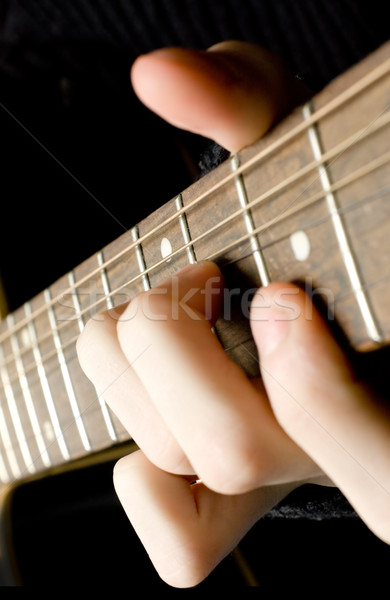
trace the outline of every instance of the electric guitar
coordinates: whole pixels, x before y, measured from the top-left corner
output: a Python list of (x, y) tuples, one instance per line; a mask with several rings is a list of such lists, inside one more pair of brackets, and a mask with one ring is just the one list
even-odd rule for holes
[[(372, 351), (388, 344), (390, 335), (390, 47), (388, 43), (336, 80), (304, 106), (299, 107), (262, 140), (232, 157), (137, 225), (9, 315), (0, 324), (0, 475), (3, 514), (8, 515), (10, 494), (20, 483), (74, 466), (107, 450), (120, 454), (133, 447), (129, 435), (82, 372), (76, 356), (75, 343), (87, 320), (98, 317), (100, 311), (131, 299), (136, 293), (154, 286), (190, 262), (206, 259), (219, 263), (230, 286), (228, 305), (215, 330), (227, 353), (244, 368), (250, 377), (258, 372), (257, 354), (249, 331), (247, 310), (253, 290), (274, 280), (299, 281), (326, 305), (328, 319), (337, 324), (351, 347), (359, 352)], [(6, 546), (8, 537), (6, 520), (1, 534)]]

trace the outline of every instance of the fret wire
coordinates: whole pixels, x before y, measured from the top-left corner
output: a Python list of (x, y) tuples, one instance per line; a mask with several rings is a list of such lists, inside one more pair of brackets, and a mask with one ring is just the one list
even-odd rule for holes
[[(358, 179), (387, 164), (390, 160), (390, 152), (383, 155), (331, 185), (330, 191), (333, 192), (352, 183)], [(298, 198), (295, 198), (285, 210), (279, 215), (266, 223), (259, 226), (253, 230), (252, 234), (259, 234), (278, 223), (283, 219), (287, 218), (321, 200), (324, 196), (324, 192), (322, 191), (314, 195), (291, 210), (291, 206), (295, 203)], [(240, 209), (193, 240), (185, 244), (171, 253), (170, 258), (182, 251), (187, 249), (189, 245), (199, 241), (212, 233), (217, 232), (219, 228), (229, 223), (229, 222), (242, 215), (242, 210)], [(167, 259), (163, 259), (147, 268), (143, 266), (143, 270), (142, 274), (136, 276), (121, 286), (115, 289), (111, 294), (120, 292), (125, 286), (130, 285), (135, 282), (146, 273), (150, 272), (164, 263)], [(220, 249), (210, 256), (209, 260), (217, 256), (222, 252), (230, 249), (243, 242), (248, 240), (249, 236), (245, 234), (228, 245)], [(248, 207), (251, 208), (269, 198), (268, 192), (248, 203)], [(105, 297), (97, 302), (92, 306), (88, 306), (81, 314), (103, 302)], [(311, 163), (318, 168), (318, 162)], [(67, 324), (64, 324), (56, 329), (59, 330)]]
[[(257, 235), (254, 233), (255, 227), (251, 211), (248, 207), (249, 201), (242, 174), (238, 174), (235, 178), (235, 184), (240, 204), (243, 209), (243, 216), (246, 228), (249, 235), (249, 242), (258, 272), (261, 284), (265, 286), (270, 283), (270, 279), (267, 267), (261, 251), (259, 241)], [(240, 157), (236, 154), (231, 159), (231, 169), (236, 173), (240, 165)]]
[[(390, 184), (382, 188), (380, 193), (377, 191), (369, 196), (362, 198), (343, 208), (338, 208), (339, 215), (345, 215), (354, 210), (361, 205), (363, 205), (367, 202), (379, 197), (384, 194), (390, 192)], [(310, 221), (306, 225), (302, 226), (302, 230), (305, 230), (311, 227), (316, 227), (330, 221), (332, 217), (328, 214)], [(291, 231), (290, 231), (283, 235), (262, 246), (263, 249), (268, 248), (282, 241), (291, 237)], [(320, 200), (324, 199), (323, 191), (315, 200), (317, 202)], [(287, 216), (293, 215), (298, 211), (293, 209)], [(308, 207), (306, 206), (302, 208)]]
[[(332, 192), (355, 181), (361, 177), (388, 163), (390, 159), (390, 153), (386, 153), (338, 182), (332, 185)], [(270, 227), (278, 223), (282, 218), (286, 218), (307, 207), (316, 202), (324, 197), (324, 193), (320, 192), (299, 205), (297, 209), (291, 211), (286, 209), (282, 214), (265, 224), (260, 226), (253, 230), (253, 234), (257, 234), (263, 232)], [(229, 222), (242, 215), (241, 209), (233, 213), (199, 236), (171, 253), (170, 258), (189, 247), (188, 246), (203, 239), (212, 233), (217, 232), (219, 228), (229, 223)], [(232, 248), (242, 242), (248, 240), (248, 235), (245, 235), (240, 238), (235, 240), (229, 245), (217, 251), (212, 257), (217, 256), (219, 253)], [(142, 261), (142, 278), (147, 273), (160, 266), (167, 260), (165, 258), (147, 268)], [(270, 191), (252, 201), (248, 205), (249, 209), (270, 198)], [(136, 276), (124, 284), (114, 290), (111, 294), (120, 292), (125, 286), (130, 285), (138, 280), (140, 276)], [(319, 162), (315, 161), (309, 166), (318, 168)], [(276, 186), (271, 192), (280, 191), (281, 186)], [(288, 208), (295, 203), (298, 198), (295, 198), (290, 204)], [(105, 299), (103, 299), (94, 304), (95, 307)], [(326, 159), (330, 153), (322, 156)], [(90, 307), (84, 310), (88, 310), (92, 307)], [(340, 151), (338, 147), (337, 151)]]
[[(360, 79), (357, 83), (338, 95), (338, 96), (311, 115), (310, 119), (306, 121), (304, 120), (283, 136), (258, 153), (241, 166), (236, 172), (226, 176), (210, 188), (189, 203), (185, 208), (181, 209), (181, 213), (191, 208), (202, 200), (233, 180), (235, 176), (247, 170), (271, 154), (291, 141), (306, 130), (314, 123), (328, 115), (358, 94), (378, 81), (390, 72), (390, 58)], [(140, 244), (157, 231), (171, 222), (175, 219), (175, 215), (172, 215), (153, 229), (137, 239)], [(133, 245), (114, 256), (110, 261), (118, 259), (127, 251), (133, 249)]]
[[(191, 237), (188, 225), (186, 214), (180, 211), (179, 222), (184, 241), (186, 245), (187, 256), (190, 264), (195, 264), (197, 261), (195, 251), (193, 245), (191, 242)], [(181, 211), (183, 207), (183, 202), (181, 193), (176, 198), (175, 203), (177, 210)]]
[[(278, 141), (272, 145), (268, 146), (264, 151), (257, 154), (241, 166), (237, 171), (221, 179), (218, 183), (211, 187), (188, 204), (179, 211), (180, 214), (196, 205), (201, 201), (231, 181), (236, 175), (244, 172), (278, 148), (284, 145)], [(131, 244), (126, 248), (104, 263), (104, 268), (156, 233), (163, 227), (172, 222), (177, 216), (177, 214), (166, 219), (154, 228), (142, 236), (137, 238), (138, 243)], [(325, 110), (326, 105), (321, 110), (314, 113), (308, 121), (304, 121), (285, 136), (286, 138), (285, 143), (291, 141), (289, 134), (294, 131), (296, 136), (292, 135), (291, 140), (306, 130), (313, 123), (325, 116), (329, 113)], [(268, 192), (270, 195), (288, 186), (293, 181), (303, 176), (308, 172), (317, 168), (319, 163), (314, 161), (304, 168)], [(365, 127), (362, 131), (355, 134), (346, 142), (341, 143), (336, 149), (333, 149), (333, 154), (339, 153), (342, 147), (362, 140), (362, 136), (369, 127)], [(89, 275), (85, 276), (78, 284), (79, 286), (97, 273), (93, 271)], [(389, 122), (390, 117), (388, 114), (383, 123), (381, 121), (379, 125), (384, 126)], [(323, 159), (328, 161), (331, 156), (332, 151), (329, 151), (329, 156), (324, 155)], [(368, 135), (377, 129), (374, 128), (368, 132)], [(333, 108), (338, 108), (336, 104)], [(138, 229), (137, 226), (132, 229)], [(2, 338), (0, 334), (0, 343)], [(345, 101), (350, 98), (346, 97)], [(160, 261), (157, 266), (161, 265)]]
[[(310, 207), (324, 198), (324, 191), (320, 191), (301, 203), (297, 206), (293, 206), (295, 201), (292, 201), (288, 207), (281, 214), (267, 222), (255, 228), (254, 233), (261, 234), (271, 227), (278, 224), (283, 220), (294, 215), (299, 212)], [(370, 170), (374, 170), (380, 167), (390, 163), (390, 152), (378, 159), (358, 170), (359, 175), (356, 179), (352, 176), (347, 176), (335, 184), (331, 184), (330, 191), (334, 192), (356, 181), (360, 177), (369, 174)], [(209, 255), (208, 260), (212, 260), (218, 257), (220, 253), (227, 251), (244, 242), (248, 239), (248, 235), (245, 234), (217, 251), (213, 254)], [(360, 200), (351, 207), (361, 204)], [(308, 227), (314, 223), (309, 222)], [(274, 242), (280, 241), (281, 237)], [(266, 247), (265, 245), (262, 249)]]
[[(20, 353), (19, 343), (15, 334), (11, 335), (11, 345), (13, 353), (20, 386), (22, 391), (28, 414), (34, 435), (43, 464), (47, 467), (51, 466), (51, 462), (42, 433), (28, 383)], [(7, 317), (7, 321), (11, 328), (14, 324), (13, 314), (9, 314)]]
[[(51, 302), (55, 301), (55, 299), (53, 300), (54, 299), (50, 299)], [(89, 274), (88, 278), (90, 276)], [(108, 262), (107, 265), (109, 262), (108, 260)], [(146, 237), (146, 236), (145, 235), (145, 237)], [(237, 243), (237, 242), (236, 241), (236, 243)]]
[(0, 481), (4, 484), (5, 484), (10, 482), (10, 478), (4, 461), (2, 453), (0, 453)]
[[(293, 216), (299, 212), (310, 207), (324, 198), (324, 193), (322, 190), (296, 206), (293, 206), (294, 202), (282, 214), (259, 226), (254, 229), (253, 233), (258, 234), (263, 233), (268, 229), (285, 219)], [(356, 181), (357, 177), (361, 177), (370, 173), (370, 171), (390, 162), (390, 152), (347, 176), (335, 184), (331, 185), (330, 191), (334, 192)], [(214, 253), (207, 256), (204, 260), (215, 260), (224, 252), (232, 249), (242, 243), (247, 242), (249, 238), (249, 234), (245, 234), (239, 238), (237, 238)], [(141, 275), (138, 275), (124, 283), (123, 285), (115, 289), (112, 294), (120, 292), (125, 287), (137, 281)], [(148, 272), (152, 270), (167, 260), (165, 259), (148, 268)], [(185, 250), (188, 244), (172, 252), (172, 256), (181, 251)], [(56, 354), (56, 351), (46, 354), (43, 360), (46, 360)], [(76, 343), (78, 336), (74, 336), (63, 348), (69, 344)], [(103, 300), (99, 300), (95, 305), (87, 307), (86, 311), (81, 311), (81, 314), (92, 308), (97, 306)], [(188, 243), (192, 244), (204, 238), (204, 234)], [(370, 199), (365, 198), (361, 201), (356, 202), (351, 208)], [(218, 229), (219, 224), (212, 229), (206, 232), (206, 234)], [(265, 249), (268, 246), (262, 246), (261, 249)], [(5, 364), (11, 359), (3, 361)], [(242, 213), (239, 210), (237, 217)], [(311, 221), (308, 226), (314, 224)], [(35, 368), (34, 364), (29, 368)], [(281, 240), (277, 239), (274, 243)]]
[[(147, 269), (142, 248), (141, 244), (137, 243), (135, 247), (136, 255), (138, 264), (142, 279), (143, 286), (145, 291), (151, 290), (150, 280), (148, 274), (149, 270)], [(139, 240), (139, 234), (138, 227), (136, 226), (132, 228), (131, 233), (134, 242), (138, 242), (136, 241)], [(165, 258), (164, 260), (161, 262), (165, 262)]]
[(3, 443), (3, 447), (1, 455), (1, 472), (0, 476), (3, 482), (6, 483), (10, 481), (11, 477), (6, 466), (2, 454), (3, 456), (4, 451), (8, 460), (9, 466), (12, 472), (14, 477), (17, 477), (20, 471), (14, 451), (12, 445), (7, 425), (4, 414), (3, 409), (0, 402), (0, 436)]
[[(0, 479), (5, 485), (11, 481), (11, 477), (9, 476), (1, 453), (0, 454)], [(7, 443), (3, 444), (3, 449), (8, 457), (10, 454), (14, 455), (13, 446), (9, 437)], [(15, 470), (14, 479), (19, 479), (26, 474), (26, 471), (30, 470), (31, 473), (33, 471), (30, 469), (26, 469), (22, 470), (18, 469), (19, 470)], [(36, 440), (35, 434), (31, 433), (26, 439), (26, 444), (31, 440)], [(1, 426), (1, 415), (2, 413), (0, 404), (0, 428)], [(37, 454), (37, 457), (32, 461), (34, 462), (41, 456)], [(56, 440), (55, 440), (49, 444), (52, 445)]]
[[(379, 81), (390, 72), (390, 58), (364, 76), (357, 82), (341, 93), (311, 115), (310, 119), (297, 125), (286, 134), (259, 152), (240, 167), (236, 174), (240, 173), (253, 166), (291, 141), (306, 130), (313, 124), (331, 113), (353, 98)], [(222, 187), (234, 178), (235, 174), (233, 173), (222, 179), (213, 186), (201, 194), (186, 206), (186, 211), (208, 196)], [(162, 223), (139, 239), (140, 243), (164, 226), (170, 223), (176, 216), (171, 216)], [(127, 248), (118, 253), (103, 265), (105, 267), (115, 260), (119, 259), (124, 254), (134, 248), (136, 244), (132, 244)], [(96, 273), (96, 270), (78, 282), (78, 285), (81, 285)], [(51, 299), (52, 304), (58, 301), (60, 297), (56, 297)], [(0, 334), (0, 343), (5, 338)], [(69, 289), (68, 294), (73, 290)]]
[[(335, 232), (341, 255), (344, 261), (345, 267), (363, 319), (366, 327), (367, 333), (372, 340), (380, 344), (384, 340), (380, 332), (371, 306), (367, 296), (364, 291), (356, 260), (342, 219), (339, 210), (338, 204), (335, 196), (331, 189), (331, 185), (328, 170), (322, 162), (319, 167), (319, 173), (321, 184), (325, 193), (325, 199), (330, 215)], [(309, 141), (315, 158), (320, 164), (322, 155), (322, 149), (317, 128), (313, 125), (308, 130)], [(304, 119), (308, 119), (312, 113), (312, 107), (311, 103), (307, 103), (303, 108)]]
[[(289, 217), (304, 209), (309, 207), (316, 202), (324, 198), (323, 191), (311, 199), (285, 213), (284, 217)], [(221, 252), (233, 249), (235, 245), (248, 241), (249, 236), (246, 234), (224, 247), (213, 254), (209, 254), (204, 260), (214, 260), (218, 258)], [(328, 215), (321, 218), (309, 222), (305, 228), (317, 226), (330, 220), (330, 216)], [(256, 233), (262, 233), (269, 227), (280, 222), (276, 217), (272, 223), (268, 222), (254, 229)], [(360, 200), (343, 210), (339, 209), (339, 213), (345, 213), (354, 209), (359, 205), (364, 203), (372, 197), (368, 197)], [(289, 237), (290, 233), (287, 233), (268, 244), (261, 246), (262, 251), (263, 250)], [(250, 253), (234, 259), (223, 264), (222, 267), (224, 267), (252, 255)], [(77, 342), (79, 336), (77, 335), (61, 347), (65, 348), (69, 345)], [(42, 360), (48, 359), (57, 353), (54, 351), (45, 355)], [(26, 372), (30, 369), (35, 368), (35, 364), (32, 364), (26, 368)], [(344, 298), (354, 294), (353, 292), (346, 294), (340, 297)], [(390, 186), (385, 186), (384, 191), (389, 191)], [(368, 289), (370, 286), (364, 286), (364, 289)], [(125, 286), (134, 280), (130, 280)], [(376, 192), (375, 197), (378, 197)], [(381, 279), (387, 279), (385, 277)]]
[(80, 334), (84, 328), (84, 322), (81, 310), (81, 306), (79, 301), (79, 297), (77, 291), (77, 287), (75, 284), (75, 280), (74, 271), (70, 271), (68, 274), (68, 279), (70, 287), (75, 293), (72, 294), (72, 299), (73, 305), (75, 309), (75, 315), (76, 313)]
[[(366, 136), (370, 135), (390, 122), (390, 112), (382, 113), (373, 123), (354, 134), (342, 142), (334, 148), (323, 154), (322, 159), (323, 162), (328, 162), (332, 159), (336, 159), (340, 154), (351, 147), (355, 144), (364, 140)], [(248, 204), (247, 208), (251, 208), (267, 200), (274, 194), (279, 192), (313, 170), (318, 170), (319, 162), (314, 160), (299, 171), (275, 186)], [(204, 233), (203, 237), (218, 230), (219, 227), (224, 225), (242, 214), (242, 209), (234, 213)], [(377, 159), (377, 163), (373, 162), (367, 166), (373, 165), (371, 171), (388, 162), (388, 153)], [(96, 274), (95, 270), (72, 287), (68, 291), (74, 290), (82, 282)], [(159, 262), (144, 270), (148, 272), (161, 265), (164, 261)], [(344, 185), (352, 179), (346, 176), (339, 185)], [(357, 177), (370, 173), (368, 168), (365, 173), (364, 169)], [(175, 251), (176, 253), (187, 248), (189, 244), (185, 244), (182, 248)], [(126, 284), (126, 286), (139, 278), (138, 276)], [(125, 251), (129, 251), (135, 246), (131, 245)], [(118, 288), (112, 293), (116, 293), (123, 288)], [(140, 239), (144, 239), (148, 236), (144, 235)], [(58, 329), (67, 325), (62, 324)], [(107, 261), (105, 266), (111, 261)], [(35, 313), (39, 314), (40, 310)], [(259, 230), (253, 233), (261, 231)], [(101, 302), (106, 299), (102, 299)]]
[[(302, 210), (311, 206), (316, 202), (324, 198), (323, 191), (314, 197), (301, 204), (297, 207), (293, 207), (282, 216), (287, 218), (292, 216)], [(214, 260), (218, 258), (221, 252), (233, 249), (234, 246), (247, 241), (249, 236), (246, 234), (240, 238), (235, 240), (220, 250), (213, 254), (208, 255), (204, 260)], [(378, 197), (377, 191), (368, 197), (359, 200), (343, 209), (339, 209), (339, 213), (343, 214), (356, 209), (356, 207), (369, 201), (373, 198)], [(327, 215), (320, 218), (310, 221), (304, 228), (314, 227), (322, 224), (330, 220), (330, 216)], [(261, 233), (265, 231), (267, 227), (280, 223), (279, 218), (275, 218), (272, 222), (265, 223), (255, 229), (256, 233)], [(290, 233), (288, 232), (282, 236), (277, 238), (270, 243), (261, 246), (261, 249), (264, 250), (277, 243), (285, 239), (290, 237)], [(229, 264), (234, 263), (251, 255), (250, 253), (225, 263), (221, 266), (225, 267)], [(72, 344), (77, 342), (78, 336), (73, 337), (67, 344)], [(380, 191), (383, 193), (390, 191), (390, 186), (387, 186)], [(50, 358), (54, 352), (48, 355)], [(127, 284), (132, 282), (131, 279)], [(33, 364), (31, 368), (35, 368)]]
[(98, 263), (101, 268), (100, 275), (106, 299), (108, 310), (114, 307), (112, 299), (110, 295), (110, 288), (109, 284), (106, 270), (104, 266), (104, 258), (103, 251), (99, 251), (97, 255), (97, 259)]
[[(31, 473), (35, 473), (35, 467), (33, 463), (29, 448), (27, 444), (23, 428), (21, 422), (14, 394), (7, 369), (4, 365), (0, 365), (0, 374), (13, 426), (23, 459), (28, 471)], [(11, 467), (15, 477), (20, 477), (22, 472), (17, 461), (14, 453), (12, 452), (10, 459), (12, 458), (12, 465)], [(0, 358), (4, 358), (3, 350), (0, 344)]]
[[(38, 374), (41, 387), (52, 425), (54, 431), (54, 435), (64, 459), (69, 460), (70, 456), (60, 424), (57, 412), (50, 388), (47, 378), (37, 338), (35, 327), (32, 320), (30, 320), (28, 325), (30, 338), (32, 342), (32, 347), (35, 364)], [(24, 306), (26, 315), (31, 317), (32, 311), (31, 305), (28, 301)]]
[[(99, 412), (100, 408), (98, 406), (94, 407), (92, 402), (91, 404), (87, 406), (85, 410), (90, 411), (90, 414), (94, 414), (94, 412)], [(2, 447), (7, 453), (9, 449), (13, 451), (13, 446), (12, 442), (9, 438), (6, 445), (5, 443)], [(25, 473), (26, 469), (22, 470), (19, 470), (19, 473), (14, 475), (15, 479), (20, 479)], [(32, 440), (36, 439), (33, 432), (26, 436), (26, 442), (28, 443)], [(75, 421), (71, 421), (67, 426), (64, 431), (73, 425)], [(58, 440), (54, 438), (49, 444), (48, 448)], [(37, 455), (33, 461), (35, 464), (40, 455)], [(69, 456), (68, 458), (64, 457), (65, 460), (67, 461), (73, 457)], [(2, 459), (0, 452), (0, 464)], [(63, 435), (64, 433), (59, 434)], [(1, 475), (0, 478), (1, 481)], [(10, 478), (7, 479), (10, 480)]]
[[(106, 403), (99, 393), (96, 391), (97, 397), (102, 415), (110, 438), (115, 442), (119, 440), (114, 426)], [(78, 319), (79, 329), (81, 333), (84, 328), (84, 321), (81, 312), (81, 308), (76, 287), (75, 292), (72, 296), (73, 298), (73, 302)], [(71, 286), (75, 283), (74, 272), (72, 271), (68, 274), (68, 279)], [(76, 336), (75, 341), (78, 340)], [(108, 279), (107, 284), (108, 286)]]
[(71, 407), (77, 428), (83, 445), (85, 450), (90, 451), (91, 447), (83, 422), (75, 393), (63, 352), (63, 348), (56, 326), (56, 321), (53, 309), (50, 303), (51, 298), (49, 290), (47, 288), (44, 292), (44, 296), (48, 306), (48, 315), (53, 337), (55, 348), (63, 379)]
[[(285, 210), (282, 214), (259, 226), (253, 230), (253, 234), (258, 234), (277, 224), (283, 219), (287, 218), (319, 201), (324, 198), (324, 192), (321, 191), (305, 201), (301, 202), (298, 206), (291, 206), (295, 203), (296, 199), (290, 203), (289, 210)], [(185, 250), (191, 244), (197, 243), (202, 240), (208, 235), (217, 232), (219, 228), (229, 223), (229, 222), (242, 215), (242, 210), (240, 209), (214, 226), (174, 251), (170, 254), (170, 258)], [(386, 164), (390, 161), (390, 152), (389, 152), (356, 171), (358, 178), (368, 174), (372, 171)], [(119, 293), (125, 287), (134, 283), (139, 280), (140, 276), (144, 277), (148, 273), (166, 263), (166, 258), (160, 260), (148, 267), (139, 275), (132, 278), (114, 290), (111, 294)], [(207, 258), (207, 261), (219, 256), (223, 252), (233, 248), (243, 242), (248, 241), (249, 235), (245, 234), (221, 248)], [(356, 180), (353, 174), (344, 178), (335, 184), (332, 184), (332, 191), (350, 184)], [(256, 200), (247, 205), (251, 207), (256, 204)], [(102, 300), (100, 300), (94, 304), (95, 308)], [(257, 201), (262, 200), (263, 196), (257, 199)]]

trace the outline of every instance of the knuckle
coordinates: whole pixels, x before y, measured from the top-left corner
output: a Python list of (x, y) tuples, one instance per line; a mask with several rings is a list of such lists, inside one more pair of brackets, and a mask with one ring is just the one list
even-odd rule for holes
[(271, 467), (273, 467), (272, 461), (265, 457), (258, 444), (242, 439), (238, 441), (234, 439), (224, 447), (219, 446), (216, 452), (211, 452), (212, 460), (208, 460), (201, 478), (208, 487), (221, 494), (242, 494), (254, 489), (262, 485), (267, 482), (270, 476)]
[(191, 474), (193, 470), (189, 461), (186, 455), (173, 436), (168, 428), (162, 427), (157, 431), (153, 430), (153, 439), (150, 439), (148, 444), (143, 445), (143, 450), (151, 462), (160, 469), (167, 472), (184, 475)]

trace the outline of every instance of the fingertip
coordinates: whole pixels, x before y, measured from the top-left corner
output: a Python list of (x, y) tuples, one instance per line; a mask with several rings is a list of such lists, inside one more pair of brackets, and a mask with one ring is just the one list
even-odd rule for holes
[(206, 52), (193, 50), (185, 48), (162, 48), (137, 58), (131, 70), (131, 81), (135, 92), (142, 102), (152, 111), (176, 127), (209, 137), (218, 137), (218, 133), (212, 136), (212, 132), (218, 129), (218, 124), (223, 110), (218, 93), (218, 71), (213, 65), (213, 61), (208, 58)]
[(260, 288), (256, 293), (251, 303), (250, 316), (251, 329), (261, 356), (266, 356), (271, 354), (277, 350), (282, 344), (285, 344), (289, 334), (291, 322), (299, 318), (302, 313), (302, 299), (301, 290), (294, 284), (274, 282), (268, 286)]
[[(251, 328), (259, 354), (261, 363), (264, 368), (278, 368), (278, 378), (279, 382), (299, 379), (299, 373), (302, 378), (345, 381), (353, 378), (353, 373), (346, 356), (333, 335), (330, 322), (315, 307), (309, 294), (300, 286), (289, 283), (276, 282), (259, 289), (253, 300), (251, 308)], [(264, 373), (264, 378), (269, 379), (268, 375)]]
[(147, 107), (173, 125), (211, 139), (230, 151), (235, 152), (256, 141), (285, 113), (308, 95), (302, 91), (303, 86), (266, 50), (256, 45), (243, 42), (225, 42), (214, 46), (206, 52), (184, 48), (164, 48), (137, 58), (131, 72), (131, 79), (135, 92)]
[(186, 266), (178, 271), (177, 276), (181, 278), (188, 277), (198, 277), (205, 281), (209, 279), (214, 277), (218, 278), (223, 282), (223, 275), (218, 265), (214, 262), (206, 260), (201, 260), (194, 263), (191, 263)]
[(168, 280), (158, 286), (169, 290), (170, 295), (174, 301), (180, 300), (181, 307), (188, 302), (188, 307), (190, 306), (204, 316), (210, 324), (213, 326), (219, 315), (223, 299), (224, 281), (223, 275), (217, 264), (210, 261), (205, 260), (188, 265), (179, 271)]

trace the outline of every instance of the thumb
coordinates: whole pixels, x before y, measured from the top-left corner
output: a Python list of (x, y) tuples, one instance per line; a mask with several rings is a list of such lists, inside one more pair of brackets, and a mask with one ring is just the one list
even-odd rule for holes
[(134, 63), (131, 74), (133, 87), (144, 104), (173, 125), (211, 139), (231, 151), (237, 151), (259, 139), (278, 119), (309, 95), (307, 88), (289, 73), (271, 53), (256, 45), (244, 42), (224, 42), (214, 46), (207, 51), (199, 51), (177, 48), (165, 48), (140, 57)]

